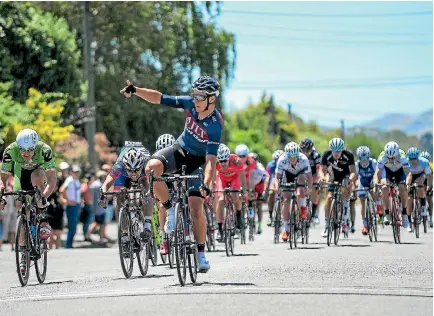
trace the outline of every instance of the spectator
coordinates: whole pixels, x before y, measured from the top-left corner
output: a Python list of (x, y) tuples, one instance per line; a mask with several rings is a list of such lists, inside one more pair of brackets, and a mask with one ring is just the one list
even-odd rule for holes
[(87, 234), (85, 237), (86, 239), (90, 239), (90, 236), (96, 227), (99, 226), (99, 230), (100, 242), (106, 242), (108, 239), (106, 235), (105, 236), (106, 230), (106, 220), (105, 218), (106, 214), (106, 210), (98, 205), (100, 190), (101, 186), (107, 175), (107, 173), (103, 171), (98, 171), (95, 179), (90, 186), (90, 190), (92, 194), (93, 207), (95, 215), (94, 220), (89, 227)]
[[(5, 196), (7, 203), (4, 210), (3, 219), (3, 237), (0, 232), (0, 246), (1, 244), (1, 240), (8, 241), (11, 245), (11, 250), (14, 251), (15, 235), (16, 224), (17, 222), (16, 203), (13, 196)], [(9, 192), (13, 191), (14, 179), (13, 175), (8, 178), (5, 191)]]
[(81, 185), (81, 192), (83, 200), (83, 206), (80, 218), (83, 223), (83, 234), (85, 237), (84, 241), (93, 241), (89, 238), (87, 238), (88, 234), (87, 234), (89, 227), (93, 220), (93, 202), (92, 193), (90, 189), (90, 186), (94, 180), (94, 176), (90, 173), (86, 173), (84, 182)]
[(68, 231), (66, 244), (66, 248), (73, 248), (73, 241), (76, 231), (80, 216), (81, 193), (80, 186), (79, 177), (81, 170), (79, 166), (73, 165), (70, 174), (60, 188), (59, 192), (66, 201), (66, 213), (68, 221)]
[[(114, 200), (112, 196), (108, 196), (110, 197), (107, 197), (106, 220), (107, 225), (108, 224), (113, 220), (114, 214)], [(112, 171), (111, 170), (112, 166), (108, 164), (104, 164), (102, 167), (102, 170), (108, 174)]]

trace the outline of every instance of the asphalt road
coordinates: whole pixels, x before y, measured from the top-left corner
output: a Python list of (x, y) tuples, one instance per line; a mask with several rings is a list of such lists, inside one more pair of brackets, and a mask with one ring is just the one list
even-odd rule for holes
[[(100, 315), (140, 314), (167, 315), (266, 315), (288, 314), (305, 316), (310, 315), (433, 315), (433, 239), (432, 228), (418, 239), (412, 234), (402, 230), (402, 245), (394, 245), (391, 228), (380, 229), (378, 243), (371, 243), (359, 230), (361, 224), (357, 222), (358, 231), (346, 240), (341, 239), (339, 246), (328, 247), (324, 238), (320, 237), (321, 228), (312, 229), (310, 243), (291, 250), (288, 243), (273, 244), (273, 230), (266, 226), (262, 235), (256, 235), (256, 241), (242, 246), (236, 241), (235, 256), (227, 258), (222, 244), (218, 245), (218, 252), (208, 253), (211, 269), (207, 274), (199, 274), (197, 284), (180, 287), (176, 272), (166, 265), (150, 266), (147, 277), (141, 278), (136, 264), (132, 279), (125, 279), (121, 270), (116, 243), (108, 248), (86, 248), (85, 244), (79, 243), (77, 249), (49, 251), (48, 274), (44, 285), (38, 285), (33, 268), (28, 287), (21, 287), (16, 274), (15, 257), (6, 245), (0, 255), (0, 315)], [(113, 233), (116, 227), (112, 225), (110, 229)]]

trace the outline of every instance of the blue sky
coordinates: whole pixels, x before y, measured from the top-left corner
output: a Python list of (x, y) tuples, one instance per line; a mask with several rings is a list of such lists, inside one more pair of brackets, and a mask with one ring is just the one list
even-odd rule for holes
[[(338, 126), (340, 119), (344, 119), (347, 126), (353, 126), (376, 118), (387, 112), (419, 113), (433, 107), (432, 75), (433, 60), (432, 32), (433, 28), (432, 11), (432, 2), (224, 2), (219, 24), (236, 35), (237, 61), (235, 77), (225, 95), (227, 110), (244, 108), (250, 100), (257, 101), (264, 90), (274, 95), (278, 104), (285, 105), (291, 102), (293, 111), (306, 120), (315, 120), (323, 126)], [(431, 12), (430, 14), (407, 14), (410, 12)], [(266, 13), (291, 14), (291, 16), (282, 16)]]

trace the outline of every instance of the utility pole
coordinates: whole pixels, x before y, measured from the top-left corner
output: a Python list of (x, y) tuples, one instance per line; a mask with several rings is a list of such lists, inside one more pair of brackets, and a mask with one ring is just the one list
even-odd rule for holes
[(85, 63), (85, 74), (88, 84), (88, 95), (86, 105), (88, 117), (85, 124), (85, 136), (88, 142), (89, 148), (88, 157), (92, 170), (96, 172), (96, 163), (95, 140), (96, 127), (95, 116), (95, 80), (93, 66), (93, 59), (91, 55), (91, 43), (92, 39), (91, 30), (91, 16), (89, 8), (90, 2), (86, 0), (83, 4), (84, 13), (83, 16), (84, 51)]
[(341, 124), (341, 136), (342, 140), (345, 140), (345, 132), (344, 121), (342, 118), (340, 122)]

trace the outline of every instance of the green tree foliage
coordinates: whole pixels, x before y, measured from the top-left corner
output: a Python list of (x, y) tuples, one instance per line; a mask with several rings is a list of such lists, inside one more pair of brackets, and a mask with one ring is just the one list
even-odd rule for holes
[(80, 95), (81, 72), (79, 68), (80, 52), (77, 47), (74, 35), (70, 31), (66, 22), (63, 18), (58, 18), (50, 13), (43, 13), (34, 7), (20, 3), (8, 2), (0, 2), (0, 82), (13, 82), (9, 90), (13, 98), (21, 102), (25, 101), (30, 87), (42, 92), (60, 92), (70, 94), (69, 106), (75, 103)]
[[(183, 2), (91, 2), (90, 9), (92, 14), (93, 44), (93, 59), (96, 77), (96, 97), (97, 131), (104, 131), (115, 146), (121, 145), (124, 141), (133, 137), (153, 149), (155, 140), (160, 134), (168, 132), (177, 135), (181, 132), (184, 124), (184, 115), (176, 111), (161, 106), (149, 105), (136, 97), (126, 101), (118, 92), (125, 84), (125, 79), (130, 79), (133, 84), (162, 91), (167, 94), (182, 94), (189, 93), (191, 83), (199, 73), (211, 75), (219, 79), (223, 90), (233, 74), (235, 59), (235, 48), (233, 35), (219, 28), (215, 21), (215, 16), (219, 13), (218, 4), (211, 3)], [(83, 2), (42, 2), (37, 4), (45, 10), (66, 19), (76, 34), (79, 47), (83, 45)], [(221, 97), (217, 105), (221, 108)]]

